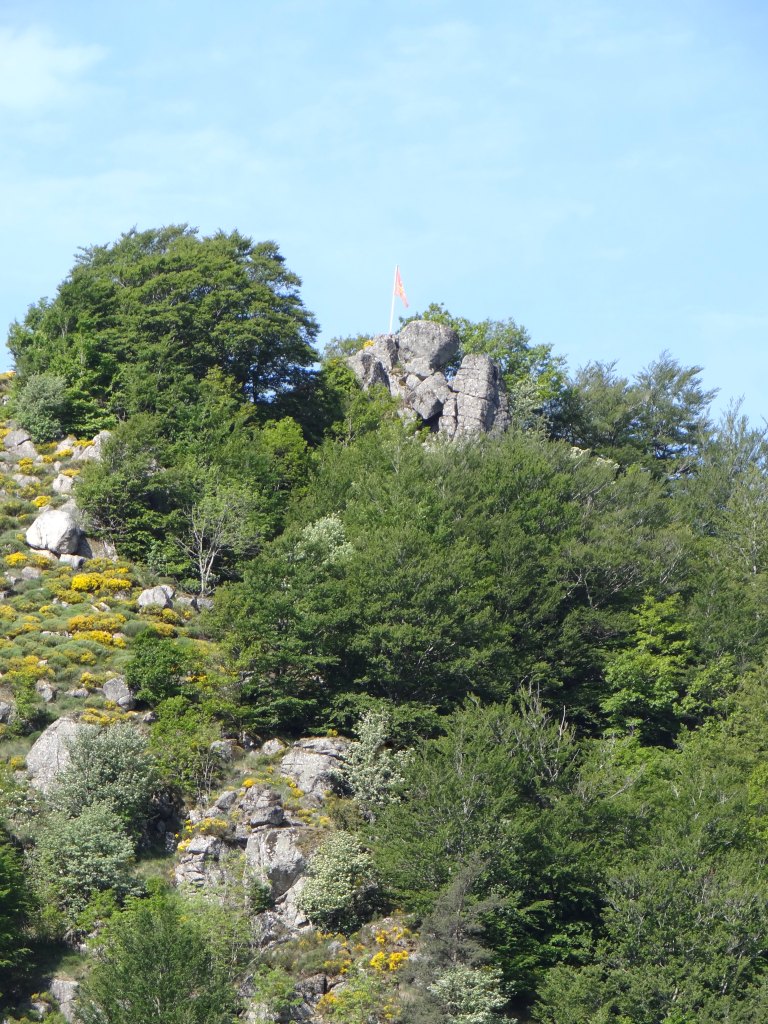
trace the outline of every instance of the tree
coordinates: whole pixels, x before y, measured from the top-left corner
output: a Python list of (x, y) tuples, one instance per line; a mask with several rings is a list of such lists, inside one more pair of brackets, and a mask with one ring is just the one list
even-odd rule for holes
[(93, 427), (95, 419), (110, 427), (116, 417), (143, 411), (176, 419), (196, 394), (200, 381), (216, 366), (236, 380), (242, 400), (267, 405), (304, 380), (316, 355), (312, 346), (318, 328), (299, 297), (300, 279), (287, 268), (275, 242), (256, 243), (236, 231), (203, 237), (184, 224), (157, 229), (124, 233), (116, 243), (82, 249), (70, 274), (59, 287), (55, 300), (33, 306), (22, 323), (13, 324), (8, 339), (22, 383), (33, 375), (48, 371), (66, 379), (72, 406), (65, 427), (78, 431)]
[(96, 961), (82, 987), (78, 1015), (84, 1024), (232, 1024), (237, 1006), (235, 993), (223, 967), (217, 960), (200, 921), (200, 916), (189, 912), (181, 898), (161, 893), (146, 900), (130, 902), (125, 911), (113, 918), (99, 935), (95, 951)]

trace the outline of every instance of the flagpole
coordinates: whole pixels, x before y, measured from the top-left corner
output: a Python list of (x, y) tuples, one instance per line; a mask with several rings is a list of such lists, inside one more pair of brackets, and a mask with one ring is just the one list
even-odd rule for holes
[(394, 273), (393, 282), (390, 314), (389, 327), (388, 333), (392, 334), (393, 321), (394, 317), (395, 297), (396, 285), (397, 281), (398, 265), (396, 265)]

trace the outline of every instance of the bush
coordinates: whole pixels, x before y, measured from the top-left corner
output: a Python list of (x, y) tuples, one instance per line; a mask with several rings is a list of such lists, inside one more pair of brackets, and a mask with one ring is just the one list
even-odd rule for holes
[(29, 376), (16, 392), (13, 398), (11, 412), (21, 427), (28, 431), (34, 442), (45, 442), (60, 436), (63, 432), (63, 421), (67, 414), (68, 406), (66, 391), (66, 381), (61, 377), (50, 373), (44, 372)]
[(54, 800), (64, 813), (74, 817), (97, 801), (109, 807), (129, 830), (137, 830), (146, 818), (157, 780), (154, 758), (149, 754), (147, 740), (137, 729), (127, 724), (117, 724), (105, 730), (88, 729), (78, 734), (70, 749), (70, 760), (55, 789)]
[(41, 895), (41, 902), (56, 911), (65, 927), (72, 927), (95, 893), (111, 890), (119, 900), (140, 890), (132, 870), (134, 849), (121, 820), (107, 803), (93, 802), (76, 819), (59, 812), (51, 814), (38, 833), (34, 862), (34, 872)]
[(300, 906), (315, 925), (329, 931), (351, 931), (358, 927), (372, 912), (378, 885), (375, 878), (372, 859), (352, 834), (340, 831), (331, 835), (316, 852), (309, 865), (307, 882), (299, 898)]
[(189, 669), (189, 659), (180, 646), (158, 635), (154, 629), (148, 629), (137, 637), (132, 648), (132, 656), (126, 667), (126, 680), (130, 688), (134, 690), (139, 698), (153, 704), (157, 704), (180, 693), (182, 680)]

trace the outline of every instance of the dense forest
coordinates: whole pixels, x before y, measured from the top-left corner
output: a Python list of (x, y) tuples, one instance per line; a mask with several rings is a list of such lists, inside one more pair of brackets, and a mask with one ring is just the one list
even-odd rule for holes
[[(380, 384), (362, 387), (349, 358), (373, 343), (365, 332), (316, 351), (318, 326), (276, 244), (171, 225), (82, 250), (54, 298), (36, 302), (8, 334), (16, 372), (5, 376), (0, 489), (0, 552), (5, 564), (0, 620), (0, 998), (7, 1022), (79, 1020), (83, 1024), (189, 1024), (305, 1020), (343, 1024), (503, 1024), (753, 1024), (768, 1017), (768, 723), (765, 688), (768, 638), (768, 433), (731, 408), (716, 422), (700, 374), (665, 352), (632, 379), (597, 361), (575, 371), (513, 320), (472, 322), (435, 303), (413, 318), (450, 329), (457, 345), (444, 371), (449, 383), (466, 355), (488, 355), (499, 371), (508, 408), (507, 429), (445, 440)], [(68, 546), (34, 538), (53, 513), (74, 517), (81, 540)], [(67, 736), (61, 763), (43, 785), (34, 749), (52, 735)], [(301, 759), (337, 765), (318, 784)]]

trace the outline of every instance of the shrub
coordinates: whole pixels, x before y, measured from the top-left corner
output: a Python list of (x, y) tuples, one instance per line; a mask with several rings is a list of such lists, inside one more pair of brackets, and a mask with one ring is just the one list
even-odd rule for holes
[(97, 801), (108, 806), (129, 830), (138, 828), (146, 818), (157, 780), (154, 758), (149, 754), (147, 740), (137, 729), (127, 724), (117, 724), (110, 728), (102, 730), (89, 729), (78, 734), (70, 748), (70, 760), (56, 787), (54, 799), (62, 811), (74, 817)]
[(357, 802), (364, 817), (370, 820), (392, 799), (395, 788), (403, 782), (403, 771), (410, 757), (410, 751), (394, 752), (386, 746), (390, 731), (391, 718), (384, 710), (370, 710), (363, 715), (357, 727), (359, 742), (348, 750), (346, 762), (342, 769), (342, 775)]
[(191, 666), (189, 658), (179, 645), (159, 636), (153, 628), (139, 634), (132, 647), (132, 656), (125, 669), (126, 682), (137, 694), (140, 699), (156, 704), (180, 693), (182, 681)]
[(71, 927), (88, 905), (90, 899), (95, 893), (112, 890), (118, 899), (140, 891), (132, 871), (134, 850), (121, 819), (106, 802), (95, 802), (84, 808), (78, 817), (72, 818), (61, 812), (51, 814), (38, 833), (34, 862), (34, 872), (43, 902), (57, 911), (65, 927)]
[(68, 410), (67, 385), (63, 377), (47, 372), (30, 375), (13, 396), (11, 412), (22, 428), (28, 431), (33, 440), (37, 442), (48, 441), (62, 434), (62, 424)]
[(351, 931), (360, 925), (372, 911), (378, 887), (374, 872), (372, 859), (352, 834), (340, 831), (330, 835), (317, 851), (309, 864), (307, 881), (299, 899), (301, 907), (314, 924), (326, 930)]

